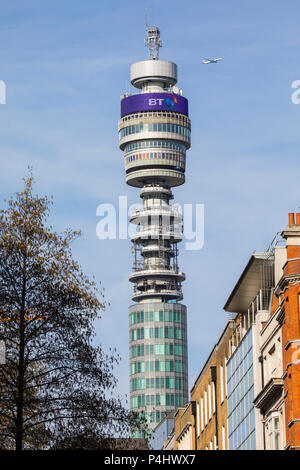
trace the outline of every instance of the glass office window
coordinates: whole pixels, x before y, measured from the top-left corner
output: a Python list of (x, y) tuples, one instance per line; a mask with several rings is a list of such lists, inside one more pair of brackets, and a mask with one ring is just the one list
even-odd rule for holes
[(256, 448), (255, 439), (255, 421), (254, 406), (253, 402), (254, 396), (253, 361), (252, 327), (245, 336), (229, 360), (226, 366), (228, 401), (228, 441), (230, 450), (253, 450)]

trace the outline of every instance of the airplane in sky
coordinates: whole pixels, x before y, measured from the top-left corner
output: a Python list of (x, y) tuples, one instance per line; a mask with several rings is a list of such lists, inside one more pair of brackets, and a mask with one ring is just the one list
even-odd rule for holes
[(222, 58), (218, 58), (214, 59), (203, 58), (202, 63), (205, 64), (216, 63), (220, 61), (221, 59), (222, 61)]

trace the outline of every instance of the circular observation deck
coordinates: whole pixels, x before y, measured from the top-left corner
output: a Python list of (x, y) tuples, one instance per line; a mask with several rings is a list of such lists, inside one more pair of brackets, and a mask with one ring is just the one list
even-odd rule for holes
[(157, 226), (158, 227), (150, 226), (150, 227), (135, 233), (131, 235), (131, 241), (134, 241), (138, 243), (141, 243), (146, 240), (170, 240), (171, 243), (177, 243), (182, 241), (182, 230), (169, 229)]
[(141, 89), (145, 87), (149, 82), (152, 86), (157, 83), (161, 87), (165, 88), (177, 84), (177, 65), (173, 62), (161, 60), (147, 60), (145, 61), (140, 61), (132, 64), (130, 68), (130, 77), (132, 85), (137, 88)]
[(181, 289), (177, 289), (172, 290), (164, 289), (158, 290), (154, 289), (150, 289), (144, 292), (143, 292), (136, 290), (135, 289), (131, 297), (134, 302), (139, 302), (149, 298), (154, 299), (166, 298), (169, 300), (177, 300), (179, 301), (183, 299), (183, 294)]
[(150, 196), (155, 197), (157, 197), (157, 195), (165, 195), (169, 200), (174, 198), (172, 192), (169, 188), (163, 187), (157, 184), (155, 185), (151, 184), (149, 185), (145, 185), (142, 189), (140, 193), (140, 197), (143, 198)]
[(144, 225), (149, 221), (149, 217), (155, 226), (155, 222), (161, 219), (163, 225), (169, 225), (173, 222), (175, 224), (182, 223), (183, 219), (182, 215), (179, 211), (174, 208), (170, 206), (163, 207), (158, 207), (146, 208), (139, 210), (134, 211), (130, 214), (129, 218), (129, 222), (131, 223)]
[(149, 253), (154, 255), (153, 256), (158, 253), (163, 253), (167, 257), (171, 258), (175, 257), (174, 250), (171, 246), (164, 246), (158, 243), (154, 243), (152, 244), (142, 245), (141, 250), (141, 256), (147, 257)]
[(153, 269), (155, 268), (150, 268), (148, 269), (138, 270), (133, 272), (129, 276), (129, 281), (135, 283), (142, 280), (147, 279), (155, 278), (159, 279), (159, 278), (167, 280), (173, 279), (179, 282), (183, 282), (186, 277), (184, 273), (170, 269), (162, 268)]

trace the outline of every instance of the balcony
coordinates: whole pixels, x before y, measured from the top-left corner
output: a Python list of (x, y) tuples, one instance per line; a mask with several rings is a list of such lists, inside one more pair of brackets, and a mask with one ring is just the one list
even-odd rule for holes
[(157, 266), (157, 267), (153, 266), (155, 267), (139, 269), (141, 268), (135, 268), (133, 273), (130, 274), (129, 279), (132, 282), (136, 282), (139, 278), (160, 277), (170, 277), (174, 278), (178, 281), (181, 282), (185, 280), (185, 274), (177, 269), (176, 268), (172, 269), (172, 268), (161, 267)]
[(160, 298), (161, 297), (166, 297), (169, 299), (183, 300), (183, 295), (182, 290), (180, 286), (170, 285), (163, 289), (158, 286), (149, 286), (145, 291), (141, 291), (135, 286), (133, 291), (132, 300), (136, 302), (141, 300), (145, 298), (154, 297)]
[(150, 216), (150, 221), (152, 220), (153, 224), (150, 222), (152, 226), (156, 222), (157, 224), (159, 218), (163, 219), (162, 220), (162, 226), (166, 226), (170, 225), (171, 219), (175, 223), (181, 223), (183, 219), (181, 212), (175, 207), (169, 206), (160, 206), (154, 207), (144, 208), (140, 210), (136, 210), (131, 212), (129, 216), (129, 221), (136, 224), (140, 223), (143, 224), (143, 220), (147, 221)]
[(168, 227), (155, 226), (151, 225), (152, 226), (147, 226), (147, 228), (135, 233), (131, 236), (131, 241), (141, 240), (156, 239), (164, 239), (171, 240), (174, 242), (178, 242), (182, 240), (182, 230), (177, 230), (176, 228)]

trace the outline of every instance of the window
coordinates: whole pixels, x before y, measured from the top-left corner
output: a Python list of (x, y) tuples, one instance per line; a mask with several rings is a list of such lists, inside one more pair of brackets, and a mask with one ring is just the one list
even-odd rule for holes
[(200, 432), (200, 418), (199, 407), (199, 403), (198, 401), (196, 406), (197, 408), (197, 435), (199, 438)]
[(226, 398), (228, 397), (227, 382), (227, 370), (226, 365), (228, 361), (226, 356), (225, 358), (225, 366), (224, 370), (225, 374), (225, 394)]
[(272, 413), (270, 418), (267, 423), (268, 433), (269, 445), (269, 449), (272, 450), (280, 450), (282, 446), (281, 442), (280, 423), (280, 417), (278, 413)]
[(213, 411), (213, 415), (216, 411), (215, 406), (215, 382), (212, 382), (212, 397)]
[(207, 392), (205, 389), (204, 396), (204, 409), (205, 423), (205, 427), (207, 424), (207, 420), (208, 422), (207, 415)]
[(120, 130), (119, 134), (121, 139), (125, 136), (145, 131), (152, 132), (158, 132), (158, 126), (160, 125), (160, 132), (171, 132), (188, 137), (190, 137), (190, 130), (185, 127), (168, 123), (166, 127), (161, 128), (161, 124), (155, 123), (146, 123), (144, 124), (127, 126)]
[[(151, 141), (152, 140), (148, 140), (146, 141), (142, 141), (131, 143), (127, 145), (126, 146), (124, 150), (125, 154), (126, 154), (132, 151), (141, 149), (146, 148), (166, 148), (183, 152), (185, 154), (186, 150), (184, 145), (174, 141), (161, 141), (157, 140)], [(165, 132), (167, 131), (166, 124), (163, 124), (163, 131)]]
[(220, 365), (220, 386), (221, 400), (221, 404), (224, 400), (224, 378), (223, 369), (223, 365)]
[(203, 407), (203, 398), (202, 396), (200, 401), (201, 411), (201, 431), (203, 431), (204, 427), (204, 417), (203, 410), (204, 412)]
[(212, 412), (211, 397), (211, 385), (209, 382), (208, 389), (208, 406), (209, 414), (209, 418), (210, 420), (212, 416)]
[[(256, 446), (254, 407), (253, 401), (254, 397), (253, 364), (252, 329), (250, 329), (232, 355), (226, 364), (226, 375), (228, 379), (228, 445), (229, 450), (255, 450)], [(225, 376), (222, 365), (219, 372)], [(219, 389), (224, 383), (224, 377)], [(223, 399), (225, 393), (223, 389)]]
[(222, 450), (226, 450), (226, 438), (225, 431), (225, 427), (223, 424), (222, 429)]

